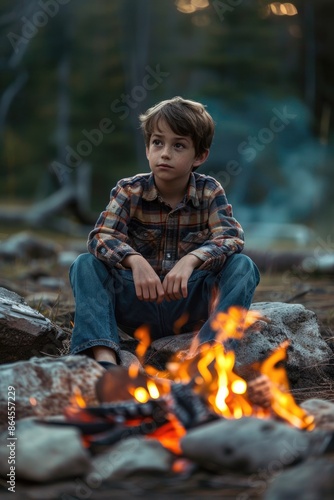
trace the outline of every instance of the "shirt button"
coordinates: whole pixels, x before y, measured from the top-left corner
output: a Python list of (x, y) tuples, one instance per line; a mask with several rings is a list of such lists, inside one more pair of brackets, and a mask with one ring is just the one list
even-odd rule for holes
[(103, 246), (100, 250), (100, 253), (103, 255), (105, 255), (107, 251)]
[(167, 255), (166, 253), (167, 259), (171, 259), (171, 253), (167, 253)]
[(199, 237), (203, 236), (202, 235), (202, 232), (200, 232), (196, 235)]

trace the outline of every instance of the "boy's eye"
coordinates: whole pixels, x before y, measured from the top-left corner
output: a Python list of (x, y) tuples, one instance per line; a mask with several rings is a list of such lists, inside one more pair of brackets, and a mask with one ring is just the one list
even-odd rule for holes
[(153, 145), (160, 145), (161, 144), (161, 140), (157, 139), (153, 139), (152, 142)]
[(176, 149), (181, 149), (185, 147), (182, 143), (176, 143), (175, 146)]

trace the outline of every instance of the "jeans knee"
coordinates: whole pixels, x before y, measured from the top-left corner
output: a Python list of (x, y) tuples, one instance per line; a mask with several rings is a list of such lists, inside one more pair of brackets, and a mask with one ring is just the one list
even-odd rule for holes
[(239, 280), (245, 278), (254, 282), (255, 286), (259, 283), (260, 279), (260, 275), (257, 267), (251, 259), (247, 255), (238, 253), (239, 254), (234, 254), (228, 258), (222, 271), (221, 276), (224, 284), (224, 280), (228, 276), (234, 279), (238, 279)]
[(103, 275), (106, 270), (104, 264), (100, 261), (93, 255), (89, 253), (83, 253), (85, 254), (80, 254), (72, 264), (69, 270), (69, 274), (70, 280), (77, 276), (84, 276), (82, 277), (92, 276), (92, 274), (98, 274), (102, 269)]
[(80, 254), (74, 261), (71, 265), (69, 269), (69, 273), (70, 275), (72, 274), (82, 267), (87, 265), (89, 262), (89, 257), (94, 257), (90, 254), (86, 253), (82, 254)]
[(257, 286), (260, 280), (260, 274), (258, 269), (254, 262), (252, 261), (250, 257), (244, 254), (236, 254), (236, 258), (237, 257), (243, 273), (244, 275), (248, 275), (253, 276)]

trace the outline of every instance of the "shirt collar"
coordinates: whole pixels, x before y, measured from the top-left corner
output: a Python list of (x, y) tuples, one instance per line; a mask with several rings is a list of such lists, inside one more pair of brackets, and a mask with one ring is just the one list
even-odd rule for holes
[[(185, 197), (185, 203), (191, 201), (194, 207), (199, 207), (199, 201), (196, 186), (196, 180), (193, 171), (190, 175), (189, 183)], [(151, 201), (159, 197), (159, 193), (155, 185), (154, 181), (154, 177), (152, 173), (148, 177), (147, 185), (143, 193), (142, 198), (148, 201)]]

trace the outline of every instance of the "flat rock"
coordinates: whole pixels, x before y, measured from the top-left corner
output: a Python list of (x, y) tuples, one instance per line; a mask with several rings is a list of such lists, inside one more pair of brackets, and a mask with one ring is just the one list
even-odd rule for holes
[(87, 405), (97, 404), (95, 389), (95, 384), (105, 371), (97, 362), (86, 356), (68, 356), (59, 358), (33, 358), (29, 360), (0, 366), (0, 422), (7, 422), (8, 385), (15, 388), (15, 416), (17, 420), (28, 416), (43, 416), (58, 415), (62, 413), (65, 407), (69, 405), (75, 390), (79, 390)]
[(168, 472), (174, 459), (172, 454), (161, 445), (157, 440), (141, 438), (129, 438), (118, 443), (105, 452), (92, 459), (93, 471), (85, 478), (88, 485), (92, 480), (99, 481), (124, 478), (136, 472), (153, 471), (157, 473)]
[(189, 431), (181, 441), (181, 448), (186, 457), (201, 464), (205, 469), (218, 470), (228, 469), (246, 473), (254, 473), (261, 469), (267, 469), (270, 464), (270, 473), (280, 471), (287, 466), (305, 459), (308, 455), (311, 445), (311, 433), (304, 432), (277, 421), (271, 420), (264, 420), (251, 417), (246, 417), (236, 420), (222, 419), (199, 427)]
[(169, 336), (153, 341), (147, 353), (146, 358), (146, 363), (154, 365), (157, 369), (164, 370), (167, 362), (174, 354), (178, 353), (181, 359), (187, 355), (191, 344), (194, 339), (195, 335), (194, 333), (186, 333), (177, 335)]
[(10, 449), (7, 443), (11, 444), (13, 456), (15, 456), (15, 475), (17, 480), (24, 480), (42, 482), (53, 481), (65, 478), (81, 476), (88, 473), (91, 468), (90, 456), (87, 450), (83, 446), (80, 431), (71, 427), (48, 426), (30, 421), (20, 421), (17, 426), (16, 433), (17, 440), (7, 439), (7, 435), (3, 434), (0, 438), (0, 475), (5, 477), (9, 470), (8, 460)]
[(0, 288), (0, 363), (10, 362), (27, 359), (33, 356), (42, 355), (46, 353), (55, 355), (59, 354), (65, 336), (60, 328), (45, 317), (36, 310), (29, 306), (21, 296), (4, 288)]
[(300, 406), (306, 410), (309, 414), (313, 415), (315, 420), (315, 424), (317, 428), (330, 431), (334, 431), (334, 403), (326, 400), (314, 398), (304, 401)]
[(269, 486), (264, 496), (264, 500), (287, 500), (291, 499), (296, 500), (332, 500), (334, 495), (334, 462), (325, 458), (320, 458), (316, 460), (310, 460), (283, 472), (277, 476)]

